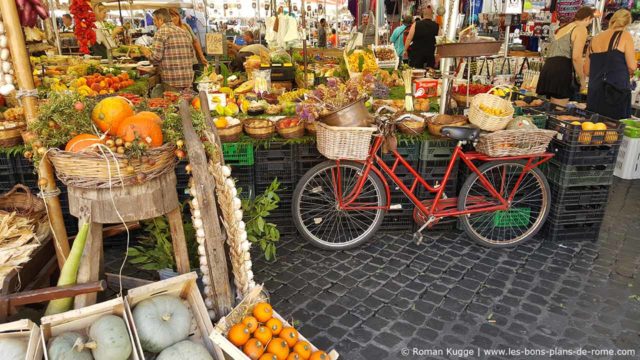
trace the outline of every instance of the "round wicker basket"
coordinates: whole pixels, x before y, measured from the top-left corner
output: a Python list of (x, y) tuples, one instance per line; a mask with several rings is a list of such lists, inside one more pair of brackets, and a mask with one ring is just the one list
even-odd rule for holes
[(426, 126), (426, 121), (422, 121), (406, 120), (397, 123), (397, 129), (402, 133), (408, 135), (417, 135), (422, 134)]
[(21, 216), (28, 216), (40, 213), (45, 212), (46, 208), (43, 200), (32, 194), (30, 189), (26, 186), (21, 184), (17, 184), (7, 193), (0, 195), (0, 212), (15, 212)]
[(217, 129), (218, 134), (222, 142), (234, 142), (239, 140), (242, 134), (242, 123), (240, 123), (223, 128)]
[[(266, 139), (271, 137), (275, 132), (275, 125), (272, 121), (264, 119), (248, 119), (244, 121), (244, 130), (246, 134), (253, 138), (260, 139)], [(264, 122), (265, 121), (269, 123), (265, 125), (259, 125), (259, 122)]]
[(10, 147), (18, 145), (22, 143), (22, 138), (21, 134), (26, 128), (25, 126), (16, 127), (16, 128), (0, 130), (0, 146), (5, 147)]
[[(107, 151), (101, 152), (100, 150), (75, 153), (65, 151), (58, 149), (52, 149), (47, 153), (55, 168), (57, 177), (67, 186), (96, 189), (143, 183), (174, 169), (177, 159), (175, 155), (176, 146), (168, 142), (160, 147), (149, 149), (143, 158), (134, 158), (129, 160), (124, 154), (113, 154)], [(132, 166), (134, 170), (131, 174), (127, 170), (127, 166)], [(144, 180), (140, 179), (140, 174), (144, 174)]]
[(287, 119), (281, 119), (276, 122), (276, 129), (279, 135), (284, 138), (289, 139), (295, 138), (299, 138), (304, 136), (305, 128), (305, 123), (299, 120), (297, 125), (285, 128), (281, 128), (279, 125), (282, 121)]
[[(469, 114), (469, 121), (483, 130), (488, 131), (504, 130), (512, 118), (515, 110), (509, 101), (492, 94), (487, 93), (475, 95), (470, 105)], [(480, 107), (481, 105), (486, 108), (490, 108), (497, 109), (503, 113), (500, 115), (492, 115), (484, 111)]]
[(555, 130), (535, 129), (519, 129), (517, 130), (505, 130), (481, 134), (478, 142), (475, 147), (477, 151), (492, 157), (519, 156), (532, 154), (545, 153), (550, 142), (557, 133)]
[(429, 132), (433, 135), (438, 136), (442, 136), (441, 131), (443, 127), (450, 126), (463, 126), (468, 124), (467, 118), (463, 115), (445, 116), (441, 115), (437, 115), (427, 120), (427, 125)]

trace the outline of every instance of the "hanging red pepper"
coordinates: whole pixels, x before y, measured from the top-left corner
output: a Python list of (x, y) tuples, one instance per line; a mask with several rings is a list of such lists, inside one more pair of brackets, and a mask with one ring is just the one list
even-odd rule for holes
[(81, 53), (88, 54), (90, 53), (89, 47), (96, 42), (95, 23), (96, 19), (92, 8), (89, 2), (85, 0), (72, 0), (69, 8), (72, 15), (73, 15), (75, 27), (74, 31), (79, 45), (79, 49)]

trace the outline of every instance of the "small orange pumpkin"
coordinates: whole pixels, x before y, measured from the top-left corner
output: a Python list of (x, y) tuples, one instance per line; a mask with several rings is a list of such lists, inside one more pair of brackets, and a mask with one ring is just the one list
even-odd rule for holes
[(128, 101), (122, 97), (115, 96), (113, 97), (109, 97), (102, 100), (96, 105), (92, 111), (92, 120), (99, 129), (103, 132), (109, 132), (111, 135), (117, 132), (120, 124), (123, 120), (134, 115), (134, 111)]
[(266, 303), (259, 303), (257, 304), (256, 304), (253, 310), (253, 315), (258, 321), (262, 323), (266, 323), (269, 319), (271, 319), (273, 312), (273, 310), (270, 304)]
[(288, 346), (292, 348), (294, 347), (298, 340), (298, 332), (292, 327), (285, 327), (279, 332), (279, 337), (283, 339), (287, 342)]
[(162, 126), (162, 119), (156, 113), (149, 111), (143, 111), (134, 115), (133, 117), (137, 119), (146, 119), (152, 121), (156, 123), (160, 126)]
[(277, 338), (273, 339), (269, 343), (267, 347), (267, 352), (275, 355), (280, 360), (285, 360), (288, 356), (290, 351), (289, 347), (287, 343), (284, 339)]
[(152, 119), (144, 117), (140, 118), (133, 116), (122, 121), (117, 132), (117, 136), (126, 142), (133, 142), (137, 139), (147, 144), (151, 147), (157, 147), (162, 145), (163, 141), (163, 136), (161, 126)]
[(258, 339), (252, 338), (243, 346), (243, 351), (249, 358), (253, 360), (257, 360), (260, 356), (262, 356), (265, 351), (265, 346)]
[(65, 147), (65, 151), (76, 153), (80, 152), (84, 150), (92, 145), (101, 143), (101, 139), (97, 136), (92, 134), (79, 134), (68, 141)]

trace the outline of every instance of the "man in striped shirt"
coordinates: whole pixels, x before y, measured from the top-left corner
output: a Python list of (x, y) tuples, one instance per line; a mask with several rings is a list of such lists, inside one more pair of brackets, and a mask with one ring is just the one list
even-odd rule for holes
[(163, 91), (183, 91), (191, 88), (194, 80), (193, 62), (194, 54), (192, 39), (189, 33), (173, 24), (170, 13), (167, 9), (158, 9), (153, 12), (153, 18), (157, 31), (154, 37), (154, 41), (151, 49), (145, 48), (142, 50), (144, 55), (157, 66), (159, 66), (163, 87)]

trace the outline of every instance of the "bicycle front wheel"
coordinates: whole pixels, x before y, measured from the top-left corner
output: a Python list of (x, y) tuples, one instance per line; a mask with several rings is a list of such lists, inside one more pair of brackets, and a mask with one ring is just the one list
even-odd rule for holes
[[(350, 194), (361, 176), (363, 165), (358, 163), (349, 161), (341, 162), (339, 170), (336, 161), (326, 161), (314, 167), (305, 174), (296, 186), (293, 196), (292, 212), (294, 223), (302, 236), (316, 246), (324, 249), (341, 250), (352, 248), (369, 240), (379, 228), (383, 220), (385, 212), (382, 208), (366, 210), (343, 210), (339, 208), (338, 201), (334, 188), (334, 182), (335, 174), (340, 170), (342, 193), (343, 198)], [(355, 202), (371, 204), (371, 207), (383, 207), (386, 203), (386, 194), (384, 186), (381, 180), (374, 172), (370, 172), (365, 180), (363, 189)]]
[[(532, 238), (541, 228), (548, 215), (550, 207), (550, 189), (546, 178), (538, 168), (533, 168), (525, 172), (519, 184), (518, 180), (525, 169), (525, 163), (517, 161), (498, 161), (484, 164), (477, 169), (502, 197), (508, 200), (509, 196), (513, 193), (513, 198), (507, 211), (483, 212), (460, 216), (462, 226), (469, 236), (479, 244), (489, 247), (505, 247), (518, 245)], [(477, 173), (472, 173), (464, 183), (458, 198), (458, 209), (463, 210), (500, 204), (499, 200), (493, 197), (479, 179)]]

